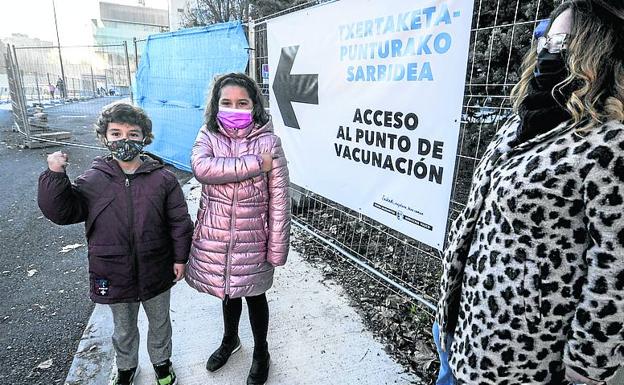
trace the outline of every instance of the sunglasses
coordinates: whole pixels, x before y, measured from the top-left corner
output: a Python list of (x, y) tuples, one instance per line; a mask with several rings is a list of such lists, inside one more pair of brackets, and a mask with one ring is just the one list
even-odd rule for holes
[(538, 37), (536, 49), (539, 54), (543, 49), (547, 49), (549, 53), (559, 53), (562, 51), (567, 49), (570, 36), (570, 34), (562, 33), (546, 36)]

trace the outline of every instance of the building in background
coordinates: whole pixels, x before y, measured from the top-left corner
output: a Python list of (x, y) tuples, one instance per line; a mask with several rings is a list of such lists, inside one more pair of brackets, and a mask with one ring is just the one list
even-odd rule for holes
[(55, 44), (51, 41), (42, 40), (38, 38), (32, 38), (25, 34), (21, 33), (14, 33), (9, 36), (0, 39), (4, 44), (9, 44), (14, 45), (20, 47), (26, 46), (35, 47), (49, 47)]
[[(38, 38), (32, 38), (25, 34), (19, 33), (13, 33), (12, 35), (0, 39), (0, 104), (6, 103), (10, 100), (9, 97), (8, 80), (6, 74), (7, 73), (5, 60), (4, 56), (8, 45), (35, 47), (49, 47), (54, 44), (50, 41), (42, 40)], [(50, 60), (54, 59), (53, 55), (48, 55)], [(28, 64), (28, 59), (25, 59), (26, 64)], [(46, 54), (48, 54), (49, 50), (45, 50)]]
[[(99, 17), (93, 20), (93, 34), (95, 45), (99, 46), (94, 50), (102, 63), (99, 67), (105, 68), (105, 79), (112, 79), (112, 84), (122, 84), (127, 76), (127, 64), (130, 68), (130, 72), (134, 72), (137, 66), (142, 48), (137, 50), (136, 56), (133, 39), (141, 40), (145, 39), (150, 35), (169, 31), (169, 17), (167, 9), (152, 8), (144, 6), (144, 2), (140, 1), (135, 5), (127, 5), (104, 1), (98, 1)], [(128, 58), (124, 48), (104, 47), (108, 45), (116, 45), (123, 44), (127, 44)], [(127, 90), (118, 90), (122, 93)]]
[[(38, 71), (43, 74), (47, 74), (42, 63), (49, 61), (58, 61), (58, 52), (48, 47), (54, 46), (53, 42), (37, 38), (33, 38), (23, 33), (13, 33), (9, 36), (0, 39), (0, 102), (8, 100), (8, 81), (6, 77), (6, 65), (4, 57), (8, 45), (19, 47), (43, 47), (40, 49), (36, 49), (20, 51), (20, 62), (23, 73), (27, 73), (30, 71)], [(43, 82), (48, 79), (56, 81), (57, 72), (48, 73)]]
[(94, 36), (95, 44), (99, 45), (108, 44), (119, 44), (126, 40), (131, 45), (133, 38), (140, 39), (145, 39), (148, 35), (169, 31), (169, 17), (167, 9), (150, 8), (143, 6), (136, 6), (119, 4), (103, 1), (99, 1), (99, 19), (93, 19), (94, 29)]
[(182, 28), (183, 19), (182, 18), (184, 13), (188, 6), (189, 0), (168, 0), (169, 16), (169, 30), (174, 31)]

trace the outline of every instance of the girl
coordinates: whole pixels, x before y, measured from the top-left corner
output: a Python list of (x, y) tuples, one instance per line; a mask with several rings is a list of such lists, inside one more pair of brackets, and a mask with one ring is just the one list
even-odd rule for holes
[(207, 370), (213, 372), (223, 367), (231, 355), (241, 347), (238, 335), (238, 326), (242, 308), (242, 297), (246, 298), (254, 340), (253, 360), (246, 384), (264, 384), (268, 376), (269, 360), (267, 337), (269, 314), (265, 292), (272, 286), (274, 267), (285, 264), (289, 248), (290, 214), (289, 183), (287, 164), (280, 140), (273, 132), (272, 124), (263, 106), (259, 89), (252, 79), (243, 74), (231, 73), (216, 79), (205, 113), (205, 125), (201, 128), (192, 151), (192, 166), (195, 177), (203, 186), (186, 278), (188, 284), (201, 292), (208, 293), (222, 299), (224, 333), (221, 345), (210, 357), (206, 366)]

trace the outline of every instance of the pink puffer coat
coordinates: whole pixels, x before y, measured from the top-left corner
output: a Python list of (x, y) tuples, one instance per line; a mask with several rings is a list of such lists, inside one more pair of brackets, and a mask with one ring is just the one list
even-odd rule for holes
[[(260, 127), (251, 127), (234, 133), (221, 129), (219, 133), (210, 132), (205, 126), (201, 128), (192, 151), (192, 167), (195, 177), (203, 186), (191, 251), (186, 273), (186, 282), (200, 292), (205, 292), (223, 299), (227, 294), (232, 298), (262, 294), (272, 286), (274, 266), (285, 265), (289, 248), (290, 214), (289, 181), (287, 163), (280, 140), (273, 132), (272, 122)], [(267, 173), (261, 172), (261, 159), (258, 154), (269, 151), (273, 156), (273, 169)]]

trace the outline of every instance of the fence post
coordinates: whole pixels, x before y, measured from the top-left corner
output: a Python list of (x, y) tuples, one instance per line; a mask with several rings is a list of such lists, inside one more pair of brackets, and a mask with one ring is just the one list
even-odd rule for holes
[(249, 43), (250, 47), (248, 52), (249, 54), (249, 76), (255, 81), (257, 80), (256, 67), (256, 42), (255, 23), (253, 19), (249, 17), (248, 27)]
[(137, 41), (136, 37), (133, 37), (134, 50), (135, 56), (135, 71), (138, 71), (138, 56)]
[(39, 88), (38, 77), (37, 72), (35, 72), (35, 78), (37, 93), (38, 101), (40, 105), (41, 103), (41, 97)]
[(124, 47), (126, 59), (126, 64), (128, 80), (130, 97), (130, 100), (133, 105), (134, 102), (133, 97), (132, 84), (130, 68), (129, 62), (128, 49), (127, 40), (124, 40)]
[[(13, 111), (14, 115), (18, 115), (18, 119), (22, 121), (24, 132), (29, 143), (31, 139), (30, 125), (28, 121), (27, 110), (28, 104), (25, 95), (21, 73), (17, 59), (16, 50), (14, 44), (9, 49), (9, 45), (7, 45), (8, 55), (10, 59), (10, 63), (13, 80), (15, 100), (12, 100)], [(11, 49), (12, 47), (12, 58), (11, 55)], [(19, 110), (16, 113), (15, 109)], [(18, 126), (19, 128), (19, 121)]]
[(96, 85), (95, 83), (93, 69), (91, 65), (90, 67), (91, 77), (92, 89), (93, 93), (93, 97), (96, 97)]
[(61, 97), (66, 98), (67, 98), (67, 89), (68, 85), (66, 80), (62, 56), (59, 36), (58, 31), (58, 26), (55, 5), (54, 0), (52, 2), (53, 7), (54, 19), (56, 31), (59, 57), (61, 73), (63, 84), (62, 92), (61, 93)]

